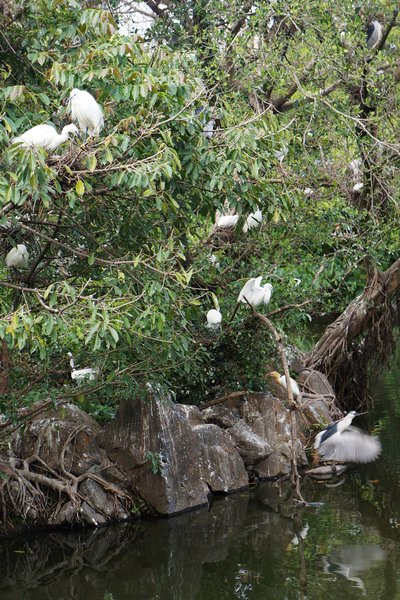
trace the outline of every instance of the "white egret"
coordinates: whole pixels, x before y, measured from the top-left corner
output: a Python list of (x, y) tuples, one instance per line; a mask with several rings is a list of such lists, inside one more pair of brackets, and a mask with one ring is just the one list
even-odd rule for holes
[(366, 41), (368, 49), (372, 50), (379, 44), (381, 40), (383, 35), (382, 26), (377, 20), (373, 20), (369, 26), (367, 33), (367, 41)]
[(246, 233), (249, 229), (256, 228), (260, 226), (262, 222), (262, 213), (258, 208), (254, 213), (250, 213), (246, 219), (246, 220), (243, 226), (243, 232)]
[(73, 124), (66, 125), (62, 130), (61, 134), (58, 133), (53, 125), (47, 124), (41, 124), (29, 129), (20, 136), (13, 138), (12, 144), (20, 144), (23, 148), (36, 147), (41, 147), (49, 151), (54, 150), (69, 139), (69, 134), (74, 133), (72, 134), (78, 133), (77, 127)]
[(275, 156), (278, 160), (281, 165), (283, 161), (287, 155), (289, 150), (287, 146), (283, 144), (282, 149), (276, 150), (274, 150), (274, 154)]
[(216, 222), (217, 228), (222, 229), (234, 228), (236, 225), (239, 219), (239, 215), (221, 215), (217, 220)]
[(353, 192), (358, 192), (364, 187), (362, 182), (358, 182), (360, 183), (356, 183), (353, 187)]
[(100, 372), (98, 367), (92, 368), (75, 369), (75, 366), (73, 356), (71, 352), (67, 352), (70, 359), (71, 373), (71, 378), (79, 384), (85, 381), (85, 380), (92, 381), (96, 379)]
[(221, 324), (222, 320), (222, 316), (221, 312), (217, 309), (210, 309), (207, 313), (206, 317), (207, 321), (207, 328), (214, 330), (218, 330)]
[[(287, 384), (285, 375), (280, 375), (277, 371), (273, 371), (269, 373), (269, 376), (273, 378), (277, 383), (285, 389), (287, 389)], [(301, 393), (297, 383), (294, 379), (290, 377), (290, 385), (292, 393), (294, 398), (298, 397)]]
[(317, 434), (314, 443), (314, 449), (317, 450), (322, 459), (342, 462), (363, 463), (373, 462), (381, 452), (381, 444), (378, 438), (365, 433), (357, 428), (351, 426), (351, 422), (357, 415), (356, 411), (350, 411), (346, 416), (337, 422), (330, 425), (323, 431)]
[(10, 268), (23, 269), (28, 267), (29, 261), (29, 254), (25, 245), (23, 244), (18, 244), (17, 246), (12, 248), (8, 253), (6, 257), (6, 266)]
[(237, 302), (248, 303), (254, 308), (263, 303), (268, 304), (270, 300), (273, 289), (273, 286), (269, 283), (261, 286), (262, 276), (257, 277), (249, 279), (243, 287), (238, 297)]
[(87, 91), (74, 88), (70, 93), (68, 102), (71, 114), (74, 120), (78, 121), (79, 127), (85, 135), (99, 135), (104, 126), (104, 121), (102, 109), (93, 96)]

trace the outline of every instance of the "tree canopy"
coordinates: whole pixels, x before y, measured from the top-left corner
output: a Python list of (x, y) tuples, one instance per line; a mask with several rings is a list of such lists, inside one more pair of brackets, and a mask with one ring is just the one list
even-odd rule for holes
[[(3, 412), (41, 397), (70, 394), (93, 410), (98, 417), (106, 417), (118, 397), (140, 393), (146, 382), (161, 384), (180, 400), (197, 401), (222, 386), (262, 386), (266, 361), (273, 362), (272, 342), (247, 319), (245, 305), (228, 324), (245, 280), (262, 274), (274, 287), (270, 310), (301, 303), (297, 310), (277, 313), (277, 322), (297, 344), (306, 324), (316, 315), (341, 311), (362, 289), (366, 280), (362, 262), (366, 256), (385, 270), (399, 257), (399, 145), (398, 88), (400, 62), (397, 2), (386, 1), (366, 2), (253, 2), (222, 1), (81, 3), (74, 0), (29, 0), (22, 4), (2, 2), (0, 117), (0, 231), (3, 256), (16, 244), (25, 243), (30, 254), (29, 268), (15, 272), (0, 263), (2, 366)], [(105, 125), (100, 137), (77, 137), (52, 152), (13, 145), (11, 139), (37, 124), (53, 122), (58, 131), (71, 120), (66, 101), (72, 88), (87, 89), (104, 109)], [(67, 353), (71, 351), (79, 367), (99, 367), (100, 377), (93, 383), (78, 389), (71, 382)], [(228, 211), (241, 215), (234, 234), (214, 228), (215, 211)], [(223, 333), (211, 334), (206, 328), (205, 312), (219, 303), (223, 317)], [(376, 49), (366, 48), (366, 28), (373, 17), (382, 22), (384, 34)], [(243, 220), (258, 207), (263, 212), (263, 227), (242, 232)], [(139, 35), (127, 17), (127, 13), (151, 15), (151, 25)], [(204, 119), (215, 119), (214, 136), (204, 136)]]

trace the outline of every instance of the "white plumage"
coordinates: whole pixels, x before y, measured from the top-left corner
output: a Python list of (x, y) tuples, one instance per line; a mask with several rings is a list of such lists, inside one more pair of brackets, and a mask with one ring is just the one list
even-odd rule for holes
[(53, 125), (45, 124), (41, 124), (29, 129), (20, 136), (13, 138), (12, 143), (15, 144), (20, 144), (23, 148), (36, 147), (41, 147), (49, 151), (53, 150), (69, 139), (69, 134), (78, 132), (77, 127), (73, 124), (69, 124), (63, 128), (61, 134), (58, 133)]
[(79, 384), (86, 380), (91, 381), (95, 380), (100, 372), (98, 367), (92, 368), (75, 369), (75, 366), (73, 356), (71, 352), (69, 352), (68, 355), (70, 358), (71, 374), (71, 378)]
[(104, 126), (104, 121), (102, 109), (93, 96), (88, 92), (84, 90), (74, 89), (71, 92), (69, 98), (69, 105), (72, 118), (77, 121), (82, 132), (91, 135), (99, 135)]
[(350, 411), (343, 419), (331, 425), (325, 430), (319, 433), (315, 438), (314, 447), (323, 459), (335, 461), (357, 463), (366, 463), (374, 461), (379, 455), (382, 449), (379, 439), (363, 432), (356, 428), (351, 426), (351, 422), (357, 414), (355, 411)]
[(383, 33), (382, 29), (382, 25), (377, 20), (373, 20), (370, 25), (367, 32), (367, 46), (370, 50), (374, 48), (378, 45), (382, 38)]
[(272, 285), (268, 283), (262, 286), (261, 284), (262, 276), (255, 278), (251, 278), (243, 287), (238, 297), (238, 302), (249, 303), (253, 308), (263, 303), (268, 304), (270, 300), (273, 289)]
[(230, 228), (234, 228), (236, 225), (239, 219), (239, 215), (221, 215), (218, 219), (216, 223), (217, 227), (221, 229)]
[(222, 320), (222, 315), (220, 311), (216, 309), (210, 309), (207, 313), (206, 317), (207, 321), (207, 326), (209, 329), (216, 330), (220, 327)]
[(250, 213), (246, 219), (246, 220), (243, 226), (243, 232), (245, 233), (250, 229), (260, 227), (260, 226), (262, 222), (262, 213), (258, 208), (254, 213)]
[(25, 245), (23, 244), (18, 244), (17, 246), (11, 249), (8, 253), (6, 257), (6, 266), (10, 268), (22, 269), (28, 267), (29, 259), (29, 254)]
[[(280, 376), (280, 375), (277, 371), (272, 371), (272, 372), (268, 374), (278, 383), (284, 388), (287, 389), (287, 386), (286, 379), (285, 375)], [(290, 380), (291, 390), (294, 398), (298, 397), (301, 393), (297, 383), (294, 379), (290, 377)]]

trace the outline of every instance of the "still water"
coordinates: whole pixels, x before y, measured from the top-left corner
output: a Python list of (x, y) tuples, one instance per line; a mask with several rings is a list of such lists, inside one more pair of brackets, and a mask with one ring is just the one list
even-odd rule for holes
[(379, 460), (368, 466), (352, 470), (334, 488), (315, 482), (304, 482), (303, 494), (308, 501), (321, 503), (311, 508), (293, 509), (287, 489), (264, 483), (254, 490), (215, 500), (211, 507), (166, 520), (153, 520), (89, 531), (55, 533), (18, 537), (0, 542), (0, 600), (236, 600), (298, 599), (353, 598), (400, 599), (400, 394), (400, 371), (393, 366), (376, 384), (374, 409), (369, 418), (379, 429), (384, 452)]

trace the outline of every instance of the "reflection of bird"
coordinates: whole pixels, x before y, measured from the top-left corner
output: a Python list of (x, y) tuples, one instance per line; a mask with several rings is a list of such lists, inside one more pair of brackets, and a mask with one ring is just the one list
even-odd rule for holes
[(216, 222), (217, 228), (221, 229), (234, 228), (236, 225), (239, 219), (239, 215), (221, 215)]
[(207, 313), (206, 317), (207, 321), (207, 326), (209, 329), (216, 330), (220, 327), (222, 320), (222, 315), (220, 311), (216, 309), (210, 309)]
[(68, 352), (68, 356), (70, 357), (71, 375), (71, 378), (79, 384), (86, 380), (92, 381), (95, 380), (99, 373), (98, 367), (92, 368), (75, 369), (75, 366), (73, 356), (71, 352)]
[(385, 550), (375, 543), (366, 543), (361, 545), (344, 545), (335, 549), (327, 556), (322, 556), (323, 568), (323, 572), (329, 574), (340, 575), (352, 582), (365, 594), (366, 592), (365, 585), (363, 581), (359, 576), (368, 571), (378, 563), (383, 562), (386, 557)]
[(378, 438), (365, 433), (355, 427), (351, 427), (351, 422), (358, 414), (354, 411), (350, 411), (344, 418), (335, 423), (329, 425), (327, 429), (317, 434), (314, 444), (314, 448), (324, 460), (359, 463), (367, 463), (375, 460), (379, 455), (381, 451), (381, 444)]
[[(283, 375), (281, 376), (278, 372), (274, 371), (273, 371), (268, 374), (276, 381), (276, 382), (284, 388), (287, 389), (286, 377)], [(293, 396), (293, 397), (297, 397), (301, 394), (300, 390), (296, 382), (293, 378), (290, 377), (290, 384)]]
[(263, 303), (268, 304), (270, 300), (273, 289), (272, 285), (268, 283), (263, 286), (261, 284), (262, 276), (256, 278), (252, 278), (246, 282), (241, 291), (238, 297), (238, 302), (249, 303), (253, 308)]
[(367, 41), (366, 41), (368, 49), (373, 49), (378, 45), (382, 38), (383, 33), (382, 30), (382, 25), (377, 20), (373, 20), (369, 26), (367, 33)]
[(79, 127), (84, 134), (94, 135), (98, 135), (104, 126), (104, 121), (102, 109), (93, 96), (88, 92), (84, 90), (80, 90), (75, 88), (71, 92), (68, 100), (71, 114), (74, 120), (78, 121)]
[(249, 229), (256, 228), (260, 226), (262, 222), (262, 213), (258, 208), (254, 213), (250, 213), (246, 219), (246, 220), (243, 226), (243, 232), (246, 233)]
[(52, 151), (69, 139), (69, 134), (78, 132), (77, 127), (73, 124), (69, 124), (63, 128), (61, 134), (58, 133), (53, 125), (45, 124), (41, 124), (29, 129), (20, 136), (13, 138), (12, 143), (15, 144), (20, 144), (23, 148), (36, 147), (42, 147), (47, 150)]
[(28, 267), (29, 255), (26, 246), (23, 244), (18, 244), (17, 246), (11, 249), (8, 253), (6, 257), (6, 266), (10, 268), (22, 269)]

